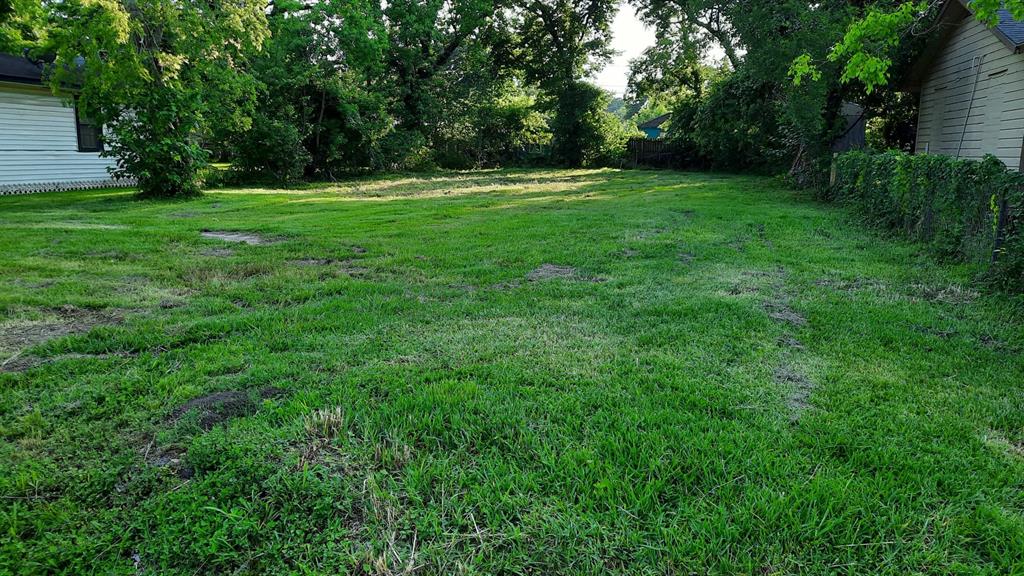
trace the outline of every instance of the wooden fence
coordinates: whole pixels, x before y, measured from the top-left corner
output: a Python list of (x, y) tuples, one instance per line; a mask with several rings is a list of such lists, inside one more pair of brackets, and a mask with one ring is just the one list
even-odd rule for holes
[(629, 162), (634, 166), (670, 167), (674, 164), (675, 156), (668, 142), (664, 140), (655, 140), (644, 138), (632, 138), (627, 143), (627, 157)]

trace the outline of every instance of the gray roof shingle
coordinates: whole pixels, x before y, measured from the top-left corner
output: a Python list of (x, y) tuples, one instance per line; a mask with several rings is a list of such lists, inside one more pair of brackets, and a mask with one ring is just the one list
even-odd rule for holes
[(37, 85), (42, 83), (42, 68), (23, 56), (0, 53), (0, 81)]
[(1013, 18), (1008, 10), (1003, 9), (998, 11), (999, 21), (997, 28), (1006, 38), (1018, 48), (1024, 45), (1024, 22), (1015, 20)]

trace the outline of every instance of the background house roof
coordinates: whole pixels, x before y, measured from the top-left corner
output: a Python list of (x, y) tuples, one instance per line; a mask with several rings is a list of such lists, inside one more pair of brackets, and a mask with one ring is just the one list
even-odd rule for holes
[(638, 125), (639, 129), (650, 128), (658, 128), (665, 122), (670, 118), (670, 114), (666, 113), (651, 119)]
[(999, 22), (996, 28), (1004, 38), (1004, 42), (1008, 42), (1016, 51), (1024, 46), (1024, 22), (1014, 20), (1009, 10), (998, 10)]
[(23, 56), (12, 55), (0, 53), (0, 81), (27, 84), (42, 85), (42, 68)]

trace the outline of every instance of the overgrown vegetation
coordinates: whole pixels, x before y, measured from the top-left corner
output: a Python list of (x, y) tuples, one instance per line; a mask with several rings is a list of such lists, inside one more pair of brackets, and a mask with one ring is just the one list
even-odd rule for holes
[(222, 4), (201, 3), (171, 4), (159, 0), (125, 3), (108, 1), (92, 2), (75, 0), (45, 5), (59, 25), (48, 30), (55, 63), (48, 71), (52, 86), (65, 93), (72, 88), (78, 113), (105, 128), (105, 153), (117, 159), (116, 177), (135, 178), (143, 196), (188, 196), (200, 192), (200, 176), (208, 161), (208, 152), (201, 140), (208, 135), (248, 128), (255, 97), (254, 82), (247, 70), (248, 57), (260, 49), (268, 34), (262, 1), (244, 0)]
[(942, 256), (988, 266), (983, 276), (1003, 288), (1024, 292), (1024, 176), (1008, 169), (995, 157), (989, 156), (982, 161), (962, 160), (936, 155), (911, 155), (893, 151), (879, 154), (855, 152), (840, 155), (836, 162), (836, 184), (825, 194), (828, 198), (856, 207), (870, 223), (899, 232), (929, 244)]
[(844, 208), (827, 207), (766, 178), (688, 175), (676, 172), (539, 170), (386, 176), (302, 189), (221, 189), (189, 202), (133, 202), (130, 191), (112, 190), (0, 197), (0, 573), (41, 574), (620, 574), (1015, 574), (1024, 563), (1024, 338), (1019, 301), (970, 289), (974, 265), (941, 265), (913, 244), (879, 237), (856, 224)]
[[(372, 171), (503, 166), (537, 162), (573, 166), (621, 164), (624, 142), (636, 123), (673, 109), (668, 137), (675, 145), (680, 166), (790, 174), (801, 185), (821, 187), (827, 174), (831, 142), (847, 127), (840, 112), (844, 99), (864, 104), (872, 120), (872, 145), (906, 150), (913, 139), (914, 100), (884, 88), (889, 79), (900, 74), (919, 51), (938, 12), (938, 0), (922, 2), (832, 0), (827, 2), (704, 0), (634, 0), (621, 6), (616, 0), (444, 0), (439, 2), (300, 0), (183, 6), (165, 0), (44, 3), (40, 0), (14, 0), (0, 14), (0, 51), (25, 50), (52, 63), (51, 86), (67, 96), (76, 89), (83, 112), (108, 126), (108, 153), (121, 158), (117, 174), (137, 178), (144, 193), (158, 196), (196, 193), (211, 157), (232, 165), (234, 179), (294, 183)], [(586, 80), (610, 58), (610, 24), (618, 9), (634, 10), (657, 31), (657, 42), (633, 63), (626, 103), (610, 114), (607, 95)], [(1001, 3), (972, 2), (976, 17), (990, 23), (1000, 5), (1014, 12), (1024, 9), (1022, 0)], [(721, 49), (722, 62), (710, 61), (711, 52)]]

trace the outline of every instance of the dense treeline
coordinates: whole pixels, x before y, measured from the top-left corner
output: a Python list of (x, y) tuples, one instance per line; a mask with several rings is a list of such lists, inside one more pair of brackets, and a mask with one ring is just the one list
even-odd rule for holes
[(615, 0), (394, 0), (384, 3), (368, 0), (238, 0), (225, 3), (179, 3), (166, 0), (74, 0), (54, 4), (17, 0), (26, 7), (0, 25), (0, 50), (13, 52), (28, 48), (31, 55), (51, 63), (51, 83), (58, 90), (73, 86), (78, 111), (106, 127), (106, 152), (119, 158), (117, 175), (136, 178), (144, 195), (195, 194), (214, 159), (231, 163), (230, 178), (283, 182), (333, 178), (356, 171), (416, 169), (427, 167), (472, 168), (524, 162), (545, 162), (579, 166), (613, 162), (631, 131), (627, 124), (606, 110), (610, 97), (584, 79), (609, 56), (610, 22), (619, 7)]
[[(672, 110), (669, 136), (682, 166), (735, 170), (787, 171), (803, 184), (820, 183), (833, 138), (845, 128), (840, 106), (847, 100), (867, 105), (873, 141), (880, 147), (907, 148), (913, 136), (913, 101), (883, 85), (907, 65), (926, 36), (923, 32), (938, 13), (939, 0), (920, 2), (837, 0), (633, 0), (620, 6), (619, 0), (301, 0), (233, 0), (218, 3), (162, 0), (6, 0), (0, 7), (0, 52), (26, 51), (49, 65), (49, 81), (56, 91), (75, 97), (80, 113), (105, 126), (106, 152), (118, 158), (118, 175), (136, 178), (144, 195), (175, 195), (197, 193), (213, 159), (231, 164), (231, 177), (282, 182), (334, 178), (349, 172), (436, 167), (467, 168), (539, 162), (572, 166), (617, 164), (636, 125), (609, 111), (610, 96), (586, 80), (610, 58), (610, 25), (618, 9), (633, 10), (657, 31), (657, 43), (632, 63), (627, 110)], [(1020, 10), (1024, 1), (994, 2), (973, 2), (979, 18), (988, 19), (1000, 5)]]
[[(632, 64), (631, 99), (652, 98), (668, 102), (673, 114), (668, 134), (682, 165), (729, 170), (787, 172), (803, 184), (821, 184), (832, 143), (847, 127), (841, 111), (844, 100), (864, 105), (876, 146), (906, 149), (913, 141), (914, 102), (909, 96), (890, 90), (874, 90), (854, 77), (843, 78), (846, 61), (827, 57), (846, 30), (865, 14), (900, 2), (855, 2), (840, 0), (812, 3), (789, 0), (766, 2), (750, 0), (635, 0), (639, 15), (656, 29), (659, 41)], [(894, 76), (898, 76), (920, 49), (925, 36), (910, 36), (890, 50)], [(813, 75), (793, 81), (796, 61), (817, 63)], [(708, 50), (720, 45), (726, 65), (716, 68), (706, 66)], [(925, 9), (920, 17), (933, 21), (938, 11)]]

